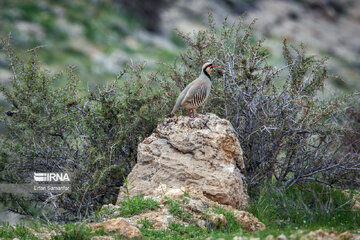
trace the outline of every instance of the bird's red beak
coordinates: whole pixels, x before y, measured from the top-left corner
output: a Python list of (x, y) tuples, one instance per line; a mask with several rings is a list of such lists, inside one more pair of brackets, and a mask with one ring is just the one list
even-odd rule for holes
[(211, 68), (215, 68), (215, 65), (212, 65)]

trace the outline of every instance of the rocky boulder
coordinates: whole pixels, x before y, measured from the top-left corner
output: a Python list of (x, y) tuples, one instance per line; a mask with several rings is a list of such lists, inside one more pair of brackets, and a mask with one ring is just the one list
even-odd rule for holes
[[(248, 204), (249, 198), (246, 189), (246, 184), (244, 180), (244, 165), (242, 151), (234, 130), (229, 121), (220, 118), (213, 114), (202, 115), (198, 118), (192, 118), (181, 116), (166, 119), (163, 123), (159, 124), (154, 133), (143, 141), (138, 147), (137, 163), (132, 170), (128, 177), (130, 184), (128, 188), (130, 192), (130, 197), (139, 194), (144, 194), (144, 196), (156, 196), (168, 194), (173, 195), (178, 193), (167, 192), (171, 189), (177, 189), (186, 192), (196, 193), (202, 195), (211, 200), (220, 204), (231, 206), (238, 209)], [(124, 198), (124, 191), (119, 192), (118, 203)]]
[(122, 218), (118, 218), (120, 219), (112, 219), (104, 222), (98, 223), (92, 223), (88, 225), (93, 228), (93, 231), (95, 231), (103, 228), (106, 233), (108, 233), (113, 232), (118, 234), (122, 237), (124, 237), (128, 239), (141, 237), (142, 235), (139, 229), (134, 226), (131, 226), (127, 220)]

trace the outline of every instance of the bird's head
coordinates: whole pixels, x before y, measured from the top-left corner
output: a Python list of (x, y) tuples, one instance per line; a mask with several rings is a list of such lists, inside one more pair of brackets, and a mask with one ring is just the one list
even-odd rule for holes
[(215, 68), (215, 66), (212, 62), (208, 62), (204, 64), (202, 68), (202, 71), (206, 72), (208, 75), (210, 74), (213, 68)]

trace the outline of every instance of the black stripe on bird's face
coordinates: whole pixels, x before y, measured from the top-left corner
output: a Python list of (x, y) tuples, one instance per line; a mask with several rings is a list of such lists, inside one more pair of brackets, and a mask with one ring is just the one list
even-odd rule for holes
[(213, 64), (211, 63), (207, 65), (205, 69), (206, 69), (210, 67), (212, 69), (213, 68)]

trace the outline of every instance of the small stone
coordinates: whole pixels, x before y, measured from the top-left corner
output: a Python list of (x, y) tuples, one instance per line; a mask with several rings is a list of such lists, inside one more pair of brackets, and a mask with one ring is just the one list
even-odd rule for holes
[(352, 234), (348, 232), (344, 232), (337, 236), (338, 239), (343, 240), (350, 239), (354, 239), (353, 234)]
[[(353, 234), (353, 239), (356, 240), (360, 240), (360, 234)], [(359, 230), (358, 232), (360, 232)]]
[(287, 237), (283, 234), (282, 234), (278, 236), (277, 239), (278, 240), (287, 240)]
[(248, 238), (243, 236), (236, 236), (232, 239), (235, 240), (248, 240)]
[(166, 215), (166, 219), (168, 223), (169, 224), (173, 222), (174, 222), (174, 220), (173, 216), (169, 216), (171, 215), (167, 216)]
[(151, 198), (157, 202), (160, 202), (162, 199), (162, 197), (160, 196), (156, 196)]
[(95, 236), (90, 239), (92, 240), (114, 240), (116, 239), (110, 236)]
[(181, 189), (175, 188), (173, 189), (168, 190), (165, 194), (165, 196), (170, 198), (173, 199), (179, 199), (183, 197), (184, 196), (184, 192)]
[(203, 229), (207, 228), (206, 227), (206, 222), (205, 221), (201, 219), (197, 219), (196, 221), (196, 225)]
[(240, 222), (245, 229), (250, 232), (253, 232), (259, 230), (263, 230), (265, 229), (265, 225), (261, 222), (254, 216), (252, 214), (245, 211), (241, 211), (237, 210), (234, 212), (236, 219), (236, 221)]
[(272, 235), (268, 235), (265, 239), (266, 240), (273, 240), (276, 238)]
[(117, 211), (119, 210), (115, 211), (114, 210), (113, 216), (120, 216), (121, 215), (121, 211)]
[(111, 204), (104, 205), (101, 207), (101, 211), (104, 211), (106, 209), (112, 210), (120, 208), (119, 206), (114, 205), (110, 203)]
[(201, 213), (203, 210), (203, 204), (201, 200), (194, 199), (190, 199), (189, 204), (188, 202), (187, 206), (189, 209), (190, 210), (194, 212)]
[(108, 208), (108, 205), (104, 204), (106, 205), (102, 205), (101, 210), (102, 211)]
[(164, 229), (168, 228), (169, 224), (170, 224), (175, 221), (173, 216), (169, 213), (167, 209), (158, 209), (156, 210), (147, 212), (136, 215), (129, 218), (129, 220), (135, 223), (138, 223), (140, 219), (141, 220), (146, 219), (153, 223), (153, 228), (156, 229)]
[(226, 226), (227, 222), (225, 216), (222, 214), (218, 214), (213, 213), (209, 214), (209, 219), (211, 222), (212, 223), (217, 227), (224, 226)]

